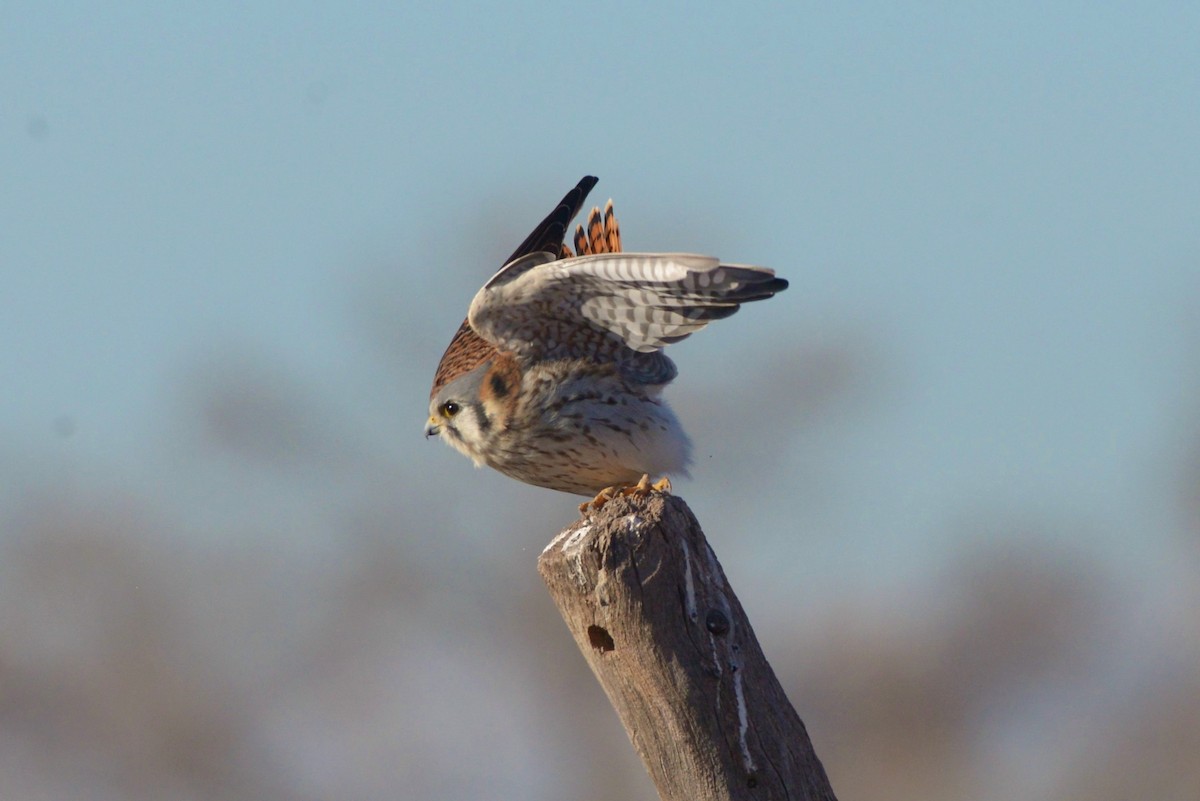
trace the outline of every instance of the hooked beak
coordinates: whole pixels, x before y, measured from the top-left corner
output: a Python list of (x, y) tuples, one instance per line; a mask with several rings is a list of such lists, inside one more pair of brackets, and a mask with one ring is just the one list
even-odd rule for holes
[(440, 426), (434, 417), (430, 417), (425, 428), (425, 436), (427, 439), (431, 437), (436, 436), (440, 433)]

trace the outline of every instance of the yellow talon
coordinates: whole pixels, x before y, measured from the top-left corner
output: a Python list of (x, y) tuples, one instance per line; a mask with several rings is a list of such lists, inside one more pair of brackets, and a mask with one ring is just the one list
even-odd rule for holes
[(644, 474), (636, 484), (630, 485), (619, 485), (607, 487), (601, 490), (592, 500), (579, 505), (580, 514), (590, 511), (597, 511), (609, 501), (618, 496), (626, 496), (647, 497), (653, 492), (669, 494), (672, 488), (671, 482), (667, 476), (663, 476), (659, 481), (652, 483), (648, 474)]
[(599, 510), (606, 502), (616, 496), (619, 488), (616, 486), (611, 486), (603, 489), (590, 501), (585, 502), (579, 505), (579, 510), (581, 514), (587, 512), (589, 509), (593, 511)]

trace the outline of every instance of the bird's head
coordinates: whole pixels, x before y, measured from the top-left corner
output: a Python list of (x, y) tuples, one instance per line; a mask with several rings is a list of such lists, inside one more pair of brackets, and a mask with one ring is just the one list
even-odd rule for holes
[(434, 392), (430, 400), (430, 412), (425, 431), (427, 437), (438, 436), (479, 465), (490, 463), (500, 436), (513, 420), (518, 405), (521, 383), (521, 373), (512, 354), (499, 354), (495, 358), (452, 378)]
[(490, 364), (486, 363), (455, 378), (444, 385), (431, 397), (425, 433), (426, 438), (436, 436), (480, 465), (484, 464), (488, 435), (493, 425), (491, 418), (480, 397), (480, 387)]

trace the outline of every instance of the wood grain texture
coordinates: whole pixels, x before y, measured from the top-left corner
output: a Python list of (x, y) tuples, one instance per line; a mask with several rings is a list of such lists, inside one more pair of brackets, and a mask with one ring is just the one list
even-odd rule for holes
[(694, 516), (681, 498), (656, 494), (643, 498), (618, 498), (565, 530), (549, 544), (539, 559), (539, 570), (569, 629), (622, 721), (660, 794), (667, 801), (774, 799), (835, 801), (835, 797), (806, 731), (761, 650), (743, 610)]

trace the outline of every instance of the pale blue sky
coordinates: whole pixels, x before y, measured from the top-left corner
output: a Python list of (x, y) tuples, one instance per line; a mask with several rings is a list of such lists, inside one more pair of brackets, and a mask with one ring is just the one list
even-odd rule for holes
[[(867, 400), (828, 422), (835, 434), (805, 434), (804, 449), (823, 458), (829, 507), (801, 517), (804, 527), (824, 531), (788, 553), (846, 550), (847, 539), (886, 555), (951, 536), (958, 516), (1012, 509), (1080, 520), (1111, 555), (1138, 552), (1173, 524), (1170, 468), (1196, 427), (1200, 232), (1200, 12), (1194, 3), (1011, 3), (991, 9), (950, 3), (669, 5), (525, 3), (452, 8), (398, 4), (118, 4), (7, 2), (0, 12), (0, 458), (9, 486), (25, 487), (60, 469), (156, 488), (179, 428), (178, 387), (198, 362), (246, 352), (375, 422), (389, 420), (373, 444), (467, 486), (495, 484), (449, 451), (419, 439), (430, 373), (475, 289), (566, 189), (587, 172), (601, 177), (594, 199), (615, 198), (631, 249), (693, 250), (777, 268), (793, 289), (680, 346), (676, 406), (736, 378), (741, 361), (773, 358), (783, 343), (849, 339), (874, 371)], [(354, 379), (379, 370), (361, 319), (373, 302), (394, 313), (408, 346), (391, 382)], [(792, 398), (767, 392), (725, 406), (735, 425), (768, 429), (795, 412)], [(736, 471), (699, 464), (692, 490), (756, 481), (753, 453), (735, 451), (721, 454)], [(773, 493), (814, 478), (812, 465), (784, 459)], [(684, 419), (702, 453), (726, 422)], [(529, 503), (564, 506), (563, 496), (529, 491)], [(771, 517), (783, 532), (790, 510)]]

